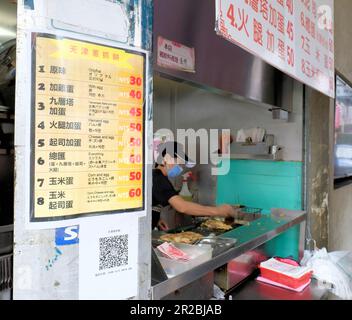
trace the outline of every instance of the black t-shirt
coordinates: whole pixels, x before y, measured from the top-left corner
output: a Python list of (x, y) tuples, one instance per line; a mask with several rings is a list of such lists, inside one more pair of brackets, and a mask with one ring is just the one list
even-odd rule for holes
[[(158, 207), (156, 206), (164, 207), (169, 205), (169, 199), (178, 194), (175, 190), (171, 183), (166, 176), (164, 176), (160, 169), (154, 169), (153, 172), (152, 198), (152, 207)], [(153, 209), (152, 214), (152, 228), (155, 228), (160, 218), (160, 212), (154, 211)]]

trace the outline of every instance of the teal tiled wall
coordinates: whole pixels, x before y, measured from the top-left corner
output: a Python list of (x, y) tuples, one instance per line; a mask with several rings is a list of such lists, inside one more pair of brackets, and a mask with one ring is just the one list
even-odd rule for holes
[[(302, 162), (283, 162), (267, 161), (245, 160), (225, 160), (230, 162), (230, 171), (227, 175), (218, 177), (217, 190), (217, 204), (229, 203), (230, 204), (242, 204), (251, 207), (262, 208), (264, 213), (270, 213), (271, 208), (281, 208), (291, 210), (302, 210)], [(299, 225), (289, 230), (283, 234), (270, 241), (266, 245), (266, 250), (272, 256), (292, 257), (298, 260), (299, 254)]]

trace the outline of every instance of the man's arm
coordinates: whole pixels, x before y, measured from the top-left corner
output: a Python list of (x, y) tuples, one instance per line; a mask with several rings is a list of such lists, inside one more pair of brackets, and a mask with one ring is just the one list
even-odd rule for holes
[(169, 199), (169, 203), (174, 209), (180, 213), (188, 215), (197, 216), (204, 216), (233, 217), (236, 213), (233, 207), (229, 205), (224, 205), (217, 207), (209, 206), (205, 206), (188, 201), (186, 201), (180, 196), (176, 195)]

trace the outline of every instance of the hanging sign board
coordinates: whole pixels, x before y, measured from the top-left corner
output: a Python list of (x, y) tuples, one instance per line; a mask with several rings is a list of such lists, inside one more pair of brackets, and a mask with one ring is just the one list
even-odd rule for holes
[(333, 0), (307, 0), (303, 1), (289, 0), (216, 0), (216, 31), (221, 36), (264, 60), (268, 63), (300, 81), (333, 98), (335, 94), (334, 65), (334, 51), (333, 12), (334, 4)]
[(77, 217), (88, 214), (97, 213), (140, 211), (144, 208), (144, 110), (145, 80), (145, 53), (63, 37), (33, 33), (32, 72), (32, 95), (31, 168), (31, 221), (45, 221)]
[(157, 59), (157, 65), (161, 67), (171, 69), (178, 70), (186, 72), (195, 72), (195, 52), (194, 48), (190, 48), (179, 43), (165, 39), (159, 36), (158, 38)]

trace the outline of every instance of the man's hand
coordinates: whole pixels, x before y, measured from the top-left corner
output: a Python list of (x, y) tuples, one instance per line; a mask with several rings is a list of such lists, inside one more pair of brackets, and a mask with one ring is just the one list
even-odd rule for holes
[(169, 228), (166, 222), (162, 219), (160, 219), (157, 225), (158, 229), (162, 231), (166, 231), (170, 229)]
[(237, 210), (235, 210), (235, 208), (230, 205), (225, 204), (218, 207), (217, 208), (219, 214), (218, 214), (219, 216), (229, 218), (227, 217), (232, 218), (236, 216)]

